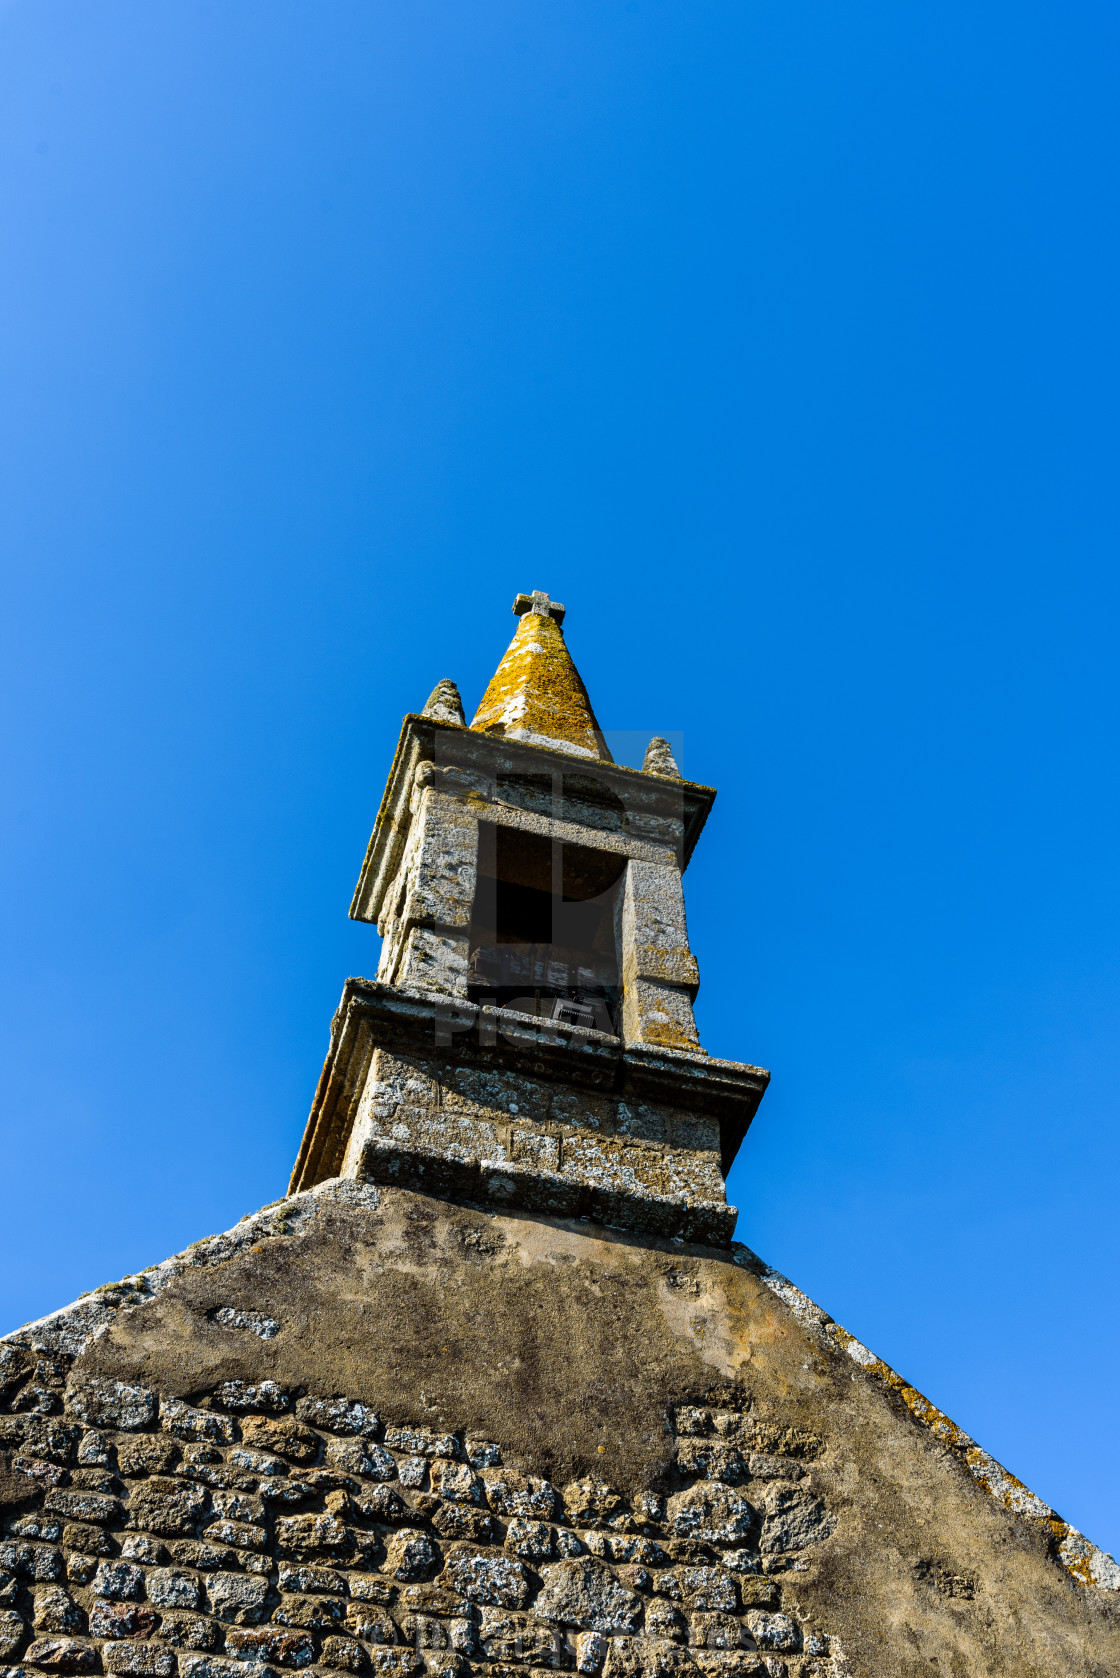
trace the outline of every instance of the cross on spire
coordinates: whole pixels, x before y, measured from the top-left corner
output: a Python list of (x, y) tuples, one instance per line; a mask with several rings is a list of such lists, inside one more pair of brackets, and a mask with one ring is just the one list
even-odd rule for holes
[(562, 624), (566, 609), (562, 604), (551, 602), (546, 592), (534, 591), (530, 594), (521, 593), (516, 596), (512, 610), (519, 618), (529, 612), (544, 617), (552, 617), (558, 626)]

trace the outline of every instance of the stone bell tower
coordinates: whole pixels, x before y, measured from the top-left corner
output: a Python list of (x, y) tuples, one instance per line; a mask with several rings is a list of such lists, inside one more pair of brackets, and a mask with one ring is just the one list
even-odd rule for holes
[(666, 741), (653, 740), (641, 771), (614, 763), (562, 634), (565, 608), (538, 591), (513, 602), (519, 626), (468, 727), (454, 683), (439, 682), (422, 714), (407, 715), (351, 909), (352, 918), (376, 923), (384, 941), (377, 981), (350, 980), (333, 1026), (331, 1047), (292, 1180), (293, 1193), (340, 1174), (723, 1245), (730, 1241), (736, 1214), (726, 1203), (723, 1180), (766, 1087), (768, 1074), (757, 1067), (713, 1059), (700, 1046), (692, 1008), (700, 980), (688, 937), (681, 877), (715, 799), (714, 789), (683, 780)]

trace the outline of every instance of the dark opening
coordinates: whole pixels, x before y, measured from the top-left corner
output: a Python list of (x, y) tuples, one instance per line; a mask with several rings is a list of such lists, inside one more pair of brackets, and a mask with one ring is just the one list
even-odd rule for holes
[(563, 843), (538, 834), (491, 823), (479, 824), (478, 877), (472, 924), (468, 982), (471, 998), (613, 1033), (619, 988), (614, 911), (627, 858), (609, 852)]

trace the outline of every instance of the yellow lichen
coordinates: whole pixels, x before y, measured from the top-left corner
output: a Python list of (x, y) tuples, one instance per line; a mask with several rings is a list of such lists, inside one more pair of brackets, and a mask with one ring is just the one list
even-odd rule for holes
[(521, 618), (513, 638), (486, 691), (470, 725), (472, 729), (542, 745), (553, 745), (604, 761), (613, 761), (593, 712), (588, 695), (565, 644), (561, 628), (552, 617), (528, 611)]

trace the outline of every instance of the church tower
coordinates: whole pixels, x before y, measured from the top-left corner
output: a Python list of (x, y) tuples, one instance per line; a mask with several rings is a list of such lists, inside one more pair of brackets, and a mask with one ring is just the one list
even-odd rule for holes
[(700, 1045), (692, 1009), (700, 978), (688, 941), (682, 877), (716, 796), (713, 789), (682, 780), (666, 741), (652, 741), (642, 771), (615, 765), (563, 637), (564, 607), (538, 592), (515, 599), (518, 628), (468, 727), (455, 685), (440, 681), (421, 715), (407, 715), (351, 909), (353, 918), (377, 923), (384, 945), (376, 983), (350, 980), (334, 1023), (330, 1054), (292, 1179), (293, 1193), (340, 1174), (718, 1245), (729, 1244), (737, 1212), (725, 1202), (724, 1180), (769, 1079), (759, 1067), (710, 1058)]
[(517, 631), (468, 726), (455, 685), (441, 680), (422, 712), (406, 716), (350, 913), (383, 935), (378, 977), (347, 980), (288, 1195), (176, 1256), (93, 1292), (0, 1340), (0, 1678), (285, 1678), (812, 1678), (1100, 1678), (1120, 1671), (1120, 1568), (899, 1375), (734, 1236), (724, 1180), (768, 1083), (765, 1071), (705, 1053), (692, 1011), (700, 977), (689, 944), (681, 879), (713, 805), (714, 790), (682, 779), (666, 741), (652, 740), (641, 771), (615, 764), (563, 639), (564, 607), (539, 592), (516, 597)]

